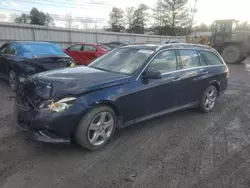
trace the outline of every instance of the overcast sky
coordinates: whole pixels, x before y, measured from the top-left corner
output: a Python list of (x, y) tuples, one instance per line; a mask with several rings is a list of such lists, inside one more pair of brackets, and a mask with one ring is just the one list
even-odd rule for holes
[[(157, 0), (0, 0), (0, 20), (5, 21), (9, 19), (15, 12), (20, 14), (20, 11), (29, 11), (33, 6), (45, 12), (52, 14), (62, 15), (63, 16), (71, 12), (72, 16), (83, 17), (90, 17), (98, 20), (99, 27), (105, 25), (107, 25), (107, 21), (109, 17), (109, 13), (114, 5), (124, 9), (125, 7), (130, 6), (135, 6), (142, 2), (153, 8)], [(218, 19), (237, 19), (243, 21), (248, 21), (250, 24), (250, 0), (198, 0), (197, 5), (198, 12), (196, 13), (195, 18), (196, 23), (199, 24), (203, 22), (207, 24), (211, 24), (213, 20)], [(195, 0), (189, 0), (189, 6), (192, 7)], [(14, 9), (17, 11), (11, 10), (2, 10), (5, 9)], [(58, 21), (57, 24), (61, 25)]]

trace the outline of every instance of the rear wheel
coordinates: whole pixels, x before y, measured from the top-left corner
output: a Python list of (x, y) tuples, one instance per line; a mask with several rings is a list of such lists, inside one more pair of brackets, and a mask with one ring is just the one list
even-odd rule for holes
[(222, 54), (221, 54), (225, 62), (229, 64), (234, 64), (239, 63), (246, 59), (246, 57), (244, 53), (242, 53), (241, 48), (239, 45), (232, 45), (234, 44), (226, 46), (222, 51)]
[(10, 70), (9, 73), (9, 82), (10, 86), (13, 91), (16, 91), (18, 87), (18, 78), (16, 74), (13, 70)]
[(215, 86), (211, 85), (204, 91), (204, 92), (201, 99), (200, 103), (200, 107), (201, 111), (206, 113), (212, 111), (212, 110), (214, 107), (217, 99), (218, 93), (218, 92)]
[(94, 108), (83, 117), (78, 126), (76, 130), (76, 142), (82, 147), (89, 150), (96, 150), (106, 145), (112, 136), (116, 128), (117, 118), (115, 113), (110, 107), (106, 106), (100, 106)]

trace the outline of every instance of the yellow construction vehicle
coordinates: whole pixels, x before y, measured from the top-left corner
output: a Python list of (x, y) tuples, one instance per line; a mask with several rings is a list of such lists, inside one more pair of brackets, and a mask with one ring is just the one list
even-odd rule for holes
[(200, 44), (207, 45), (208, 45), (208, 42), (209, 36), (198, 36), (190, 37), (188, 34), (186, 37), (186, 43)]
[(250, 52), (250, 30), (248, 29), (241, 30), (237, 30), (237, 21), (233, 19), (229, 19), (231, 20), (215, 20), (213, 24), (211, 36), (196, 36), (191, 38), (190, 36), (186, 36), (186, 42), (188, 43), (201, 44), (209, 45), (208, 44), (217, 50), (222, 56), (226, 63), (239, 63), (245, 60), (248, 56)]

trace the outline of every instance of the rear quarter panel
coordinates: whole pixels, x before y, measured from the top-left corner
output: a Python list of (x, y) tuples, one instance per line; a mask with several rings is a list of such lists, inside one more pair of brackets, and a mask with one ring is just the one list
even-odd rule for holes
[(209, 66), (206, 68), (209, 73), (208, 74), (203, 76), (204, 82), (203, 80), (203, 85), (201, 86), (202, 90), (201, 92), (202, 92), (206, 89), (208, 85), (215, 85), (219, 91), (219, 93), (224, 91), (227, 88), (228, 84), (228, 80), (227, 73), (228, 69), (226, 65), (222, 64), (223, 65)]

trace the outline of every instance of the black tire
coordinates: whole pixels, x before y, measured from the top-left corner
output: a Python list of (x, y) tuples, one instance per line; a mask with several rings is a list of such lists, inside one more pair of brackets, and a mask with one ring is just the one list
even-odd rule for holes
[[(200, 110), (205, 113), (211, 112), (213, 109), (216, 103), (216, 102), (218, 95), (218, 91), (216, 87), (212, 85), (211, 85), (209, 86), (208, 86), (206, 90), (203, 92), (200, 102)], [(211, 104), (209, 103), (211, 106), (208, 107), (207, 102), (208, 99), (210, 101), (208, 98), (208, 94), (210, 91), (214, 91), (215, 92), (214, 95), (215, 98), (213, 98), (214, 102), (212, 106), (212, 96), (211, 98)]]
[(234, 44), (226, 46), (223, 49), (221, 54), (224, 60), (227, 64), (233, 64), (240, 63), (242, 58), (242, 56), (241, 47), (237, 45), (232, 45)]
[(238, 62), (239, 63), (240, 63), (246, 60), (248, 56), (249, 55), (244, 54), (243, 53), (241, 57)]
[(9, 73), (9, 83), (10, 87), (14, 92), (17, 91), (19, 85), (19, 81), (17, 76), (15, 72), (12, 70), (10, 70)]
[[(99, 106), (95, 107), (92, 109), (86, 114), (83, 117), (79, 123), (76, 129), (75, 135), (76, 143), (82, 147), (82, 148), (93, 151), (96, 150), (97, 150), (105, 146), (111, 138), (113, 135), (115, 131), (117, 123), (117, 117), (114, 111), (109, 107), (105, 105), (103, 106)], [(90, 142), (89, 137), (89, 129), (92, 122), (98, 115), (98, 114), (105, 112), (109, 113), (112, 117), (114, 121), (114, 125), (111, 133), (107, 140), (103, 143), (99, 145), (94, 145)]]

